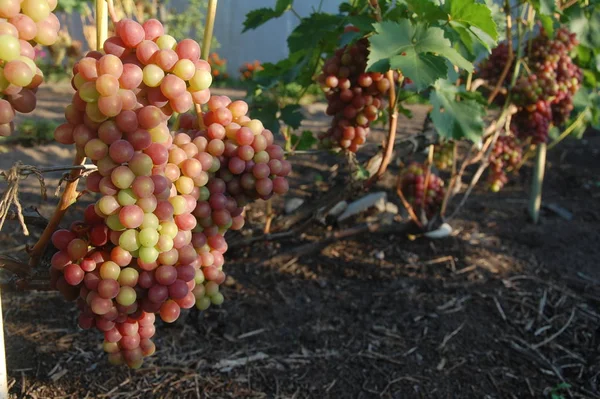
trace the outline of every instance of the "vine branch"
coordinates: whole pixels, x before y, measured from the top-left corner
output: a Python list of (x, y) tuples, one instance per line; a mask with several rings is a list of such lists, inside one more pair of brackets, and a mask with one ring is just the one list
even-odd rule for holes
[(504, 4), (504, 8), (506, 16), (506, 31), (508, 51), (508, 57), (505, 65), (496, 85), (488, 98), (488, 104), (492, 104), (494, 100), (500, 92), (512, 65), (514, 60), (514, 53), (512, 35), (512, 13), (510, 5), (510, 0), (505, 0)]
[[(39, 239), (30, 252), (30, 258), (29, 265), (33, 266), (37, 265), (53, 233), (57, 229), (69, 206), (76, 202), (78, 195), (77, 188), (78, 180), (81, 176), (83, 172), (83, 168), (76, 168), (71, 170), (64, 190), (57, 206), (48, 224)], [(102, 49), (104, 43), (108, 37), (108, 5), (107, 0), (96, 0), (95, 4), (96, 14), (96, 50)], [(83, 166), (85, 162), (86, 156), (76, 153), (72, 166)]]

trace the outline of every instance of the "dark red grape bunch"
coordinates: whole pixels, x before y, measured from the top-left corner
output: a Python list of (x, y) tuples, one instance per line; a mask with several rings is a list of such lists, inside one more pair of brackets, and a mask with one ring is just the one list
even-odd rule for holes
[(434, 155), (434, 164), (438, 170), (445, 171), (452, 169), (454, 158), (454, 144), (451, 142), (445, 142), (435, 146)]
[(519, 108), (519, 112), (512, 118), (511, 129), (520, 138), (531, 138), (532, 144), (547, 142), (549, 129), (552, 125), (559, 126), (567, 121), (573, 109), (572, 99), (580, 87), (582, 76), (582, 72), (573, 62), (570, 54), (577, 44), (576, 37), (565, 28), (556, 30), (555, 38), (551, 39), (542, 28), (537, 37), (532, 40), (531, 50), (527, 58), (529, 68), (531, 72), (528, 76), (521, 76), (513, 89), (513, 101)]
[(504, 185), (508, 182), (508, 173), (515, 170), (519, 165), (522, 159), (522, 147), (519, 140), (515, 137), (511, 135), (505, 135), (499, 137), (490, 155), (490, 164), (488, 172), (488, 184), (491, 191), (496, 192), (500, 191)]
[(380, 73), (365, 73), (369, 51), (367, 39), (362, 39), (352, 45), (349, 45), (337, 50), (331, 58), (326, 60), (318, 80), (326, 94), (328, 102), (327, 114), (333, 116), (331, 127), (319, 137), (323, 145), (328, 148), (337, 147), (354, 152), (366, 141), (370, 124), (379, 117), (379, 113), (383, 106), (383, 99), (393, 83)]
[(404, 168), (400, 176), (401, 186), (402, 193), (418, 215), (423, 211), (428, 218), (430, 218), (439, 212), (445, 194), (444, 183), (442, 179), (434, 173), (430, 173), (427, 187), (425, 187), (425, 180), (427, 167), (423, 164), (415, 162)]
[[(478, 77), (487, 81), (491, 87), (495, 87), (499, 80), (509, 59), (509, 51), (507, 43), (503, 42), (493, 49), (489, 57), (481, 63), (478, 69)], [(512, 75), (513, 75), (515, 63), (513, 62), (502, 84), (502, 85), (506, 87), (510, 81)], [(505, 100), (505, 96), (499, 94), (495, 99), (495, 103), (499, 104), (503, 104)]]

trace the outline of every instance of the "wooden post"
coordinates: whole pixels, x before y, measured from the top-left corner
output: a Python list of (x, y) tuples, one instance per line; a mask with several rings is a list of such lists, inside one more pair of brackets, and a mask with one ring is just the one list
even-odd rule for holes
[(97, 40), (96, 45), (96, 50), (101, 51), (104, 43), (108, 37), (108, 5), (107, 0), (95, 0), (96, 18), (96, 30), (97, 28), (96, 36)]
[(529, 213), (532, 221), (537, 224), (539, 220), (539, 216), (542, 200), (542, 189), (544, 177), (546, 160), (546, 153), (547, 147), (546, 143), (540, 143), (537, 147), (531, 190), (529, 202)]
[(215, 20), (216, 16), (218, 0), (209, 0), (203, 40), (202, 47), (202, 59), (208, 60), (213, 34)]

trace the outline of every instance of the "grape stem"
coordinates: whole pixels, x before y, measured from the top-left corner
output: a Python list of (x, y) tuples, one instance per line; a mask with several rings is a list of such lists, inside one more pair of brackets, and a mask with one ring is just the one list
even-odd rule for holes
[(496, 85), (494, 89), (488, 98), (488, 104), (491, 104), (500, 92), (506, 78), (507, 77), (515, 57), (514, 52), (512, 38), (512, 26), (513, 28), (510, 0), (505, 0), (504, 6), (504, 10), (506, 15), (506, 31), (508, 51), (508, 57), (505, 65)]
[(399, 197), (404, 207), (407, 211), (411, 219), (421, 230), (423, 226), (421, 222), (414, 211), (414, 210), (410, 203), (406, 199), (403, 193), (401, 185), (402, 181), (401, 182), (402, 177), (400, 173), (398, 176), (396, 186), (396, 190)]
[[(398, 116), (396, 90), (396, 84), (393, 71), (389, 70), (385, 75), (391, 84), (389, 92), (389, 106), (388, 137), (383, 158), (377, 172), (366, 181), (365, 185), (367, 188), (372, 186), (376, 181), (380, 179), (386, 171), (392, 158), (396, 134), (398, 120)], [(378, 22), (382, 22), (381, 11), (378, 1), (375, 0), (370, 3), (374, 9), (375, 18)]]
[(82, 175), (83, 169), (79, 166), (83, 166), (86, 158), (77, 154), (72, 165), (76, 168), (71, 170), (64, 190), (57, 206), (52, 216), (38, 241), (30, 251), (30, 260), (29, 265), (33, 267), (33, 266), (37, 265), (52, 235), (59, 225), (69, 206), (73, 204), (76, 200), (78, 195), (77, 188), (78, 178)]
[[(71, 170), (64, 190), (57, 206), (51, 218), (39, 239), (30, 252), (29, 266), (33, 267), (37, 265), (52, 235), (59, 225), (67, 210), (78, 199), (77, 185), (84, 169), (80, 168), (76, 168)], [(108, 36), (108, 5), (106, 0), (96, 0), (96, 50), (101, 49)], [(76, 153), (72, 166), (80, 167), (85, 164), (86, 156)]]
[[(97, 170), (97, 165), (85, 164), (83, 165), (59, 166), (53, 167), (41, 168), (37, 168), (37, 172), (42, 173), (62, 172), (66, 172), (74, 170), (80, 170), (85, 172)], [(24, 170), (20, 173), (24, 176), (27, 176), (36, 172), (30, 170)]]

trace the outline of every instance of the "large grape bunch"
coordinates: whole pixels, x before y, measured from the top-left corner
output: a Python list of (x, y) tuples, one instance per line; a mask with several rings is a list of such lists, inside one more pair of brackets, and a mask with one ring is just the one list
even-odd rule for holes
[[(248, 104), (225, 97), (210, 97), (211, 72), (208, 64), (200, 59), (200, 47), (194, 40), (186, 39), (179, 42), (165, 34), (160, 21), (150, 20), (141, 25), (129, 19), (116, 24), (116, 35), (106, 41), (103, 52), (91, 52), (74, 67), (73, 87), (77, 90), (65, 112), (67, 122), (56, 129), (54, 138), (61, 143), (74, 144), (80, 155), (90, 158), (99, 169), (87, 178), (87, 191), (101, 194), (99, 199), (86, 209), (83, 220), (53, 234), (52, 242), (59, 251), (54, 255), (50, 272), (53, 285), (68, 299), (76, 299), (80, 310), (79, 325), (83, 328), (96, 328), (104, 333), (104, 347), (111, 363), (140, 367), (144, 358), (154, 353), (155, 314), (168, 323), (175, 321), (182, 310), (195, 306), (201, 310), (224, 302), (218, 287), (225, 281), (223, 254), (227, 251), (225, 231), (239, 229), (244, 225), (243, 208), (250, 200), (286, 193), (290, 164), (283, 158), (283, 150), (273, 143), (273, 136), (260, 122), (247, 117)], [(174, 112), (181, 114), (179, 131), (171, 132), (167, 123)], [(205, 114), (200, 118), (185, 113), (196, 105), (205, 106)]]
[(579, 89), (582, 78), (582, 72), (574, 63), (569, 55), (577, 45), (576, 36), (565, 28), (556, 30), (554, 39), (549, 38), (543, 29), (537, 37), (533, 40), (528, 62), (533, 73), (527, 77), (521, 77), (515, 86), (514, 93), (515, 103), (520, 106), (520, 111), (513, 117), (511, 128), (521, 138), (531, 137), (533, 143), (547, 142), (549, 128), (552, 124), (559, 126), (565, 123), (573, 110), (573, 97)]
[(333, 116), (331, 127), (319, 137), (324, 147), (337, 147), (354, 152), (366, 141), (370, 124), (377, 119), (383, 106), (383, 97), (389, 90), (392, 83), (383, 74), (374, 72), (370, 73), (366, 72), (367, 59), (369, 52), (367, 39), (362, 39), (354, 44), (338, 49), (332, 57), (325, 61), (321, 74), (318, 79), (325, 92), (328, 101), (327, 114)]
[(58, 18), (52, 13), (57, 5), (57, 0), (2, 0), (0, 6), (0, 136), (9, 136), (14, 129), (15, 112), (30, 113), (36, 108), (36, 93), (37, 89), (43, 81), (43, 74), (34, 62), (35, 58), (34, 46), (38, 44), (48, 46), (56, 42), (60, 25)]
[[(550, 38), (543, 28), (538, 35), (531, 41), (531, 50), (527, 57), (528, 73), (518, 79), (511, 93), (513, 102), (519, 107), (519, 111), (512, 118), (511, 129), (514, 134), (523, 139), (530, 139), (533, 144), (547, 142), (549, 129), (552, 125), (559, 126), (565, 123), (573, 110), (573, 97), (580, 87), (583, 72), (572, 61), (570, 54), (577, 45), (575, 34), (571, 33), (565, 28), (556, 29), (554, 38)], [(488, 61), (483, 64), (480, 71), (480, 75), (495, 85), (508, 59), (508, 53), (506, 44), (502, 44), (493, 51)], [(502, 83), (506, 86), (514, 68), (513, 64), (507, 79)]]
[(499, 137), (490, 155), (490, 164), (488, 172), (488, 184), (491, 191), (496, 192), (500, 191), (504, 185), (508, 182), (507, 172), (514, 171), (519, 165), (522, 159), (522, 147), (518, 139), (512, 135), (505, 135)]
[[(493, 86), (496, 86), (503, 73), (505, 67), (509, 60), (509, 49), (506, 42), (502, 42), (496, 47), (492, 51), (489, 57), (481, 63), (478, 69), (478, 77), (487, 81)], [(509, 83), (514, 72), (515, 63), (512, 62), (501, 85), (506, 87)], [(501, 93), (494, 98), (496, 104), (503, 104), (505, 100), (505, 96)]]
[(413, 162), (401, 172), (400, 178), (400, 189), (408, 202), (418, 215), (422, 212), (429, 218), (433, 216), (439, 211), (445, 195), (444, 183), (442, 179), (434, 173), (430, 173), (428, 183), (426, 188), (426, 175), (427, 167), (423, 164)]

